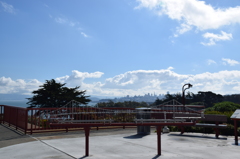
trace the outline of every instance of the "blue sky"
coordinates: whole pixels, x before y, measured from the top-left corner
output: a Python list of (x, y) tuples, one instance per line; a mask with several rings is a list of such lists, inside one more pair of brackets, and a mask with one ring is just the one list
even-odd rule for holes
[(164, 94), (168, 91), (172, 93), (181, 92), (182, 85), (189, 82), (193, 85), (192, 92), (207, 91), (224, 94), (231, 94), (240, 93), (240, 58), (239, 53), (240, 45), (240, 2), (236, 0), (223, 0), (219, 1), (209, 0), (202, 1), (196, 0), (103, 0), (73, 0), (69, 1), (57, 0), (38, 0), (34, 1), (28, 0), (0, 0), (0, 51), (1, 55), (0, 62), (0, 94), (30, 94), (47, 80), (55, 79), (59, 82), (66, 83), (68, 87), (81, 86), (82, 90), (87, 90), (87, 95), (108, 97), (132, 95), (142, 95), (149, 93)]

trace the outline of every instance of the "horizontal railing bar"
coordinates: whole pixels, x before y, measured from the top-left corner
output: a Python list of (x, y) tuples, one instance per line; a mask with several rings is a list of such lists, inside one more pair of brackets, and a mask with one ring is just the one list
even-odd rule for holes
[(184, 119), (134, 119), (135, 122), (158, 122), (165, 121), (163, 122), (167, 121), (165, 122), (171, 122), (169, 121), (174, 122), (182, 122), (187, 120)]
[(71, 123), (84, 122), (112, 122), (115, 120), (110, 120), (112, 119), (108, 120), (67, 120), (59, 121), (60, 123), (64, 122), (65, 123)]

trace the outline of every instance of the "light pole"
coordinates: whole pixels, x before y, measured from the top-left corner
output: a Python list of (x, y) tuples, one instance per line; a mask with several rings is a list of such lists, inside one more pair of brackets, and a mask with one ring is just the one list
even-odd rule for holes
[[(192, 85), (189, 83), (185, 84), (184, 84), (182, 88), (182, 100), (183, 108), (185, 105), (185, 90), (190, 88), (194, 85)], [(185, 88), (183, 87), (188, 86)]]

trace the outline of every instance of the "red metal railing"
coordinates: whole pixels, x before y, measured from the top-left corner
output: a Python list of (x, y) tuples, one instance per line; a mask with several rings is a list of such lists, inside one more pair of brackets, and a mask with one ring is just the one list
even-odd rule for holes
[(4, 109), (4, 106), (0, 105), (0, 124), (3, 123), (3, 119), (4, 115), (3, 113)]
[[(50, 123), (55, 123), (63, 121), (80, 121), (78, 120), (84, 121), (93, 122), (91, 123), (102, 121), (100, 122), (104, 122), (103, 120), (106, 120), (113, 119), (113, 115), (114, 117), (114, 120), (120, 122), (124, 122), (132, 120), (136, 117), (135, 116), (134, 114), (126, 115), (126, 113), (119, 113), (115, 116), (111, 110), (118, 111), (125, 111), (130, 109), (122, 108), (104, 109), (91, 107), (80, 107), (76, 108), (29, 108), (28, 111), (29, 116), (28, 119), (29, 131), (39, 131), (52, 129), (50, 126)], [(66, 131), (68, 131), (68, 128), (80, 128), (78, 127), (65, 127)], [(63, 129), (62, 125), (61, 127), (55, 127), (54, 129)], [(135, 109), (131, 109), (129, 110), (133, 110)]]
[(25, 108), (15, 107), (11, 106), (1, 105), (1, 119), (3, 124), (6, 123), (9, 125), (7, 126), (15, 126), (16, 130), (19, 129), (23, 130), (26, 134), (27, 126), (27, 109)]
[[(66, 131), (77, 129), (81, 129), (83, 128), (69, 123), (74, 123), (78, 122), (88, 124), (92, 123), (97, 124), (97, 123), (105, 125), (105, 122), (114, 124), (118, 123), (123, 125), (126, 124), (140, 122), (136, 118), (140, 119), (138, 111), (132, 108), (103, 108), (87, 107), (89, 106), (83, 107), (72, 107), (50, 108), (24, 108), (2, 105), (0, 105), (0, 121), (9, 126), (11, 126), (30, 134), (34, 133), (52, 131), (50, 132), (57, 131)], [(157, 119), (173, 119), (173, 113), (175, 112), (170, 111), (170, 112), (155, 108), (149, 111), (141, 113), (147, 113), (147, 119), (153, 120), (157, 121)], [(64, 127), (62, 126), (56, 127), (58, 126), (52, 127), (49, 125), (53, 123), (62, 123), (72, 125)]]
[[(54, 112), (57, 116), (57, 114), (69, 112), (72, 108), (60, 108), (62, 109), (56, 108), (25, 108), (10, 106), (4, 105), (0, 105), (0, 123), (13, 127), (17, 130), (19, 129), (20, 130), (26, 133), (30, 133), (30, 134), (34, 133), (45, 132), (50, 132), (64, 131), (84, 129), (81, 127), (77, 127), (75, 126), (63, 128), (62, 126), (60, 127), (50, 127), (50, 120), (54, 120)], [(84, 107), (80, 107), (82, 108), (77, 108), (77, 111), (86, 112), (86, 114), (82, 116), (79, 116), (79, 114), (73, 114), (70, 116), (76, 120), (89, 120), (93, 119), (107, 118), (107, 114), (103, 114), (99, 116), (94, 116), (90, 113), (93, 111), (97, 111), (97, 109), (96, 108)], [(111, 109), (118, 110), (126, 110), (126, 108), (113, 108)], [(50, 116), (46, 116), (46, 114), (48, 115)]]

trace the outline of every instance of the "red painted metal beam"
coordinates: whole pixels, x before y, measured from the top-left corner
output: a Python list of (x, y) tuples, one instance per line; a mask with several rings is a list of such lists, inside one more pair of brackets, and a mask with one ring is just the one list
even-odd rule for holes
[(30, 125), (31, 123), (31, 128), (30, 133), (32, 136), (33, 124), (33, 110), (29, 110), (31, 111), (31, 121)]
[(90, 127), (84, 127), (85, 133), (85, 156), (89, 156), (89, 137), (90, 131)]
[(89, 156), (89, 139), (90, 127), (108, 126), (157, 126), (157, 145), (158, 155), (161, 155), (161, 134), (162, 126), (179, 126), (183, 127), (184, 126), (189, 126), (197, 124), (194, 122), (186, 122), (184, 123), (104, 123), (77, 123), (59, 124), (50, 124), (50, 126), (55, 127), (75, 127), (84, 127), (85, 133), (85, 138), (86, 142), (85, 155), (88, 156)]
[(237, 125), (237, 120), (234, 120), (234, 127), (235, 141), (235, 145), (238, 145), (238, 138)]
[(157, 146), (158, 154), (160, 157), (161, 153), (161, 134), (162, 126), (157, 126)]
[(66, 128), (67, 127), (85, 127), (87, 126), (92, 127), (109, 126), (190, 126), (195, 125), (195, 122), (184, 122), (182, 123), (104, 123), (106, 124), (102, 123), (69, 123), (65, 124), (53, 123), (50, 124), (51, 127), (58, 127), (58, 128), (62, 127)]
[(185, 130), (185, 129), (182, 125), (181, 127), (181, 134), (184, 134)]
[(24, 128), (25, 130), (24, 129), (25, 135), (27, 133), (28, 125), (28, 109), (25, 109), (25, 124)]
[[(215, 128), (215, 136), (218, 140), (219, 136), (219, 129), (217, 128)], [(215, 122), (218, 127), (219, 123), (220, 122)]]

